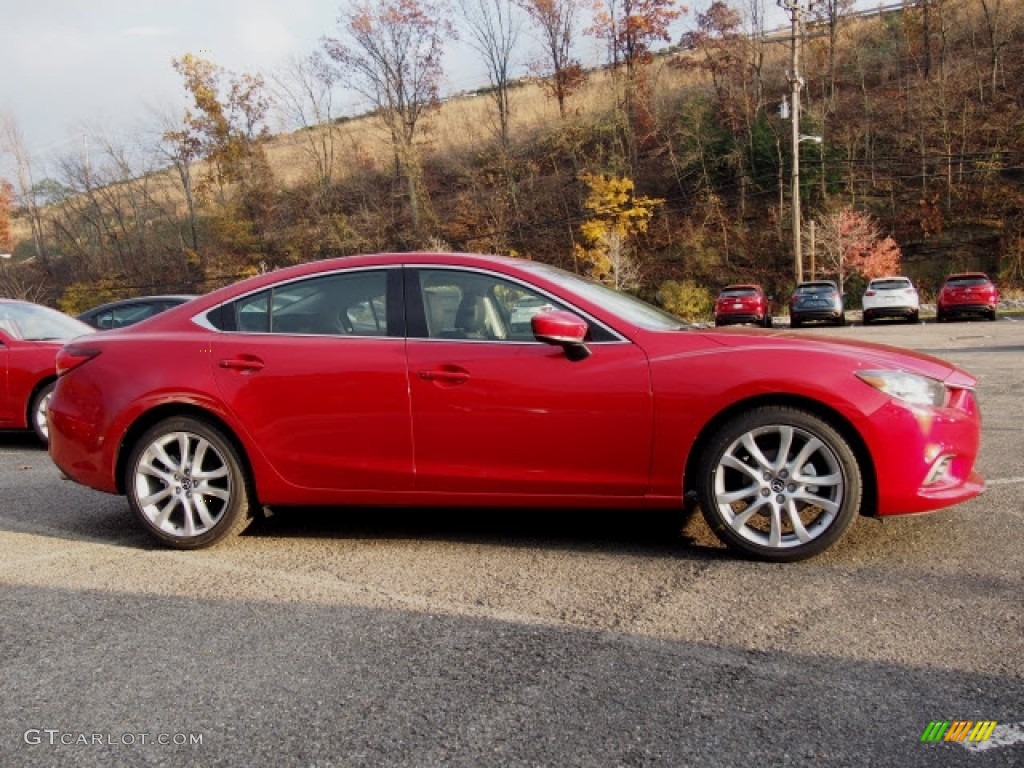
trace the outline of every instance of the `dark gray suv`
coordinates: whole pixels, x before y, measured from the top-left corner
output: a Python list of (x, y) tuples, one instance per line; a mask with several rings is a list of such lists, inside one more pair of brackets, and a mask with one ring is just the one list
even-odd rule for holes
[(843, 298), (836, 283), (829, 280), (819, 280), (799, 283), (791, 296), (789, 306), (791, 328), (798, 328), (806, 321), (823, 321), (839, 326), (846, 325)]

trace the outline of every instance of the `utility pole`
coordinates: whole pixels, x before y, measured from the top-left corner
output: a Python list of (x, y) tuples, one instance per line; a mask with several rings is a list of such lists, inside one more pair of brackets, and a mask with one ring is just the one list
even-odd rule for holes
[[(799, 145), (802, 138), (800, 131), (800, 92), (804, 81), (800, 73), (800, 42), (802, 18), (809, 10), (815, 0), (776, 0), (781, 7), (791, 13), (791, 67), (788, 77), (791, 88), (791, 110), (790, 114), (791, 126), (792, 160), (791, 195), (794, 271), (796, 282), (800, 283), (803, 279), (801, 236), (801, 207), (799, 159)], [(820, 142), (820, 137), (814, 137)]]

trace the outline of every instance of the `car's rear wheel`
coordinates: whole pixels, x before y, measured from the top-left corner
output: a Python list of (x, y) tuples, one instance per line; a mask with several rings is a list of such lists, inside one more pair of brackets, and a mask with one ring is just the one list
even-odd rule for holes
[(907, 315), (907, 322), (915, 324), (919, 322), (919, 312), (915, 310)]
[(762, 322), (762, 328), (772, 328), (773, 324), (773, 320), (771, 315), (766, 315)]
[(240, 533), (251, 521), (251, 496), (245, 468), (236, 449), (220, 430), (205, 421), (190, 417), (173, 417), (153, 425), (136, 443), (127, 462), (125, 488), (130, 507), (145, 529), (164, 544), (181, 549), (195, 549), (211, 545), (227, 537)]
[(802, 321), (797, 317), (791, 315), (790, 326), (792, 328), (797, 328), (801, 327)]
[(995, 321), (997, 318), (997, 311), (995, 310), (991, 310), (987, 315), (987, 319), (990, 321)]
[(43, 387), (34, 395), (30, 404), (28, 413), (31, 426), (37, 437), (44, 445), (48, 445), (48, 432), (47, 409), (55, 387), (55, 382), (50, 382)]
[(705, 519), (723, 542), (751, 556), (768, 561), (789, 562), (809, 558), (825, 550), (843, 535), (859, 512), (862, 495), (862, 474), (856, 457), (848, 442), (837, 430), (817, 416), (802, 410), (782, 406), (758, 408), (735, 417), (718, 430), (703, 450), (697, 481), (698, 499)]

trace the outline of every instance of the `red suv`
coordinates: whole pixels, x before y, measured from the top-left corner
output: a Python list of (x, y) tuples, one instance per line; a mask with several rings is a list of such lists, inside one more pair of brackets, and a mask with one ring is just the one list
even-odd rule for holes
[(937, 300), (937, 322), (944, 322), (955, 316), (970, 315), (980, 315), (991, 321), (996, 319), (997, 307), (999, 300), (999, 293), (993, 282), (984, 272), (968, 272), (948, 275), (940, 291)]
[(715, 326), (743, 323), (755, 323), (765, 328), (772, 327), (772, 318), (768, 299), (759, 285), (731, 285), (723, 288), (716, 300), (714, 311)]

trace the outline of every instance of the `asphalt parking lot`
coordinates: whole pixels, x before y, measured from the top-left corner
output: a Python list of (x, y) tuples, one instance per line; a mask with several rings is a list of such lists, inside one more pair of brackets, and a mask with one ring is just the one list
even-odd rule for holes
[[(800, 330), (908, 346), (952, 360), (977, 375), (985, 428), (979, 466), (990, 487), (980, 499), (933, 514), (884, 521), (859, 520), (838, 546), (805, 564), (771, 565), (737, 559), (718, 545), (699, 519), (603, 512), (547, 513), (326, 510), (278, 514), (225, 546), (189, 553), (155, 548), (129, 517), (126, 501), (67, 483), (30, 437), (0, 433), (0, 766), (433, 766), (1023, 765), (1024, 761), (1024, 503), (1024, 426), (1020, 407), (1024, 375), (1024, 322), (1005, 321)], [(979, 744), (921, 743), (922, 732), (934, 720), (997, 721), (992, 740)]]

